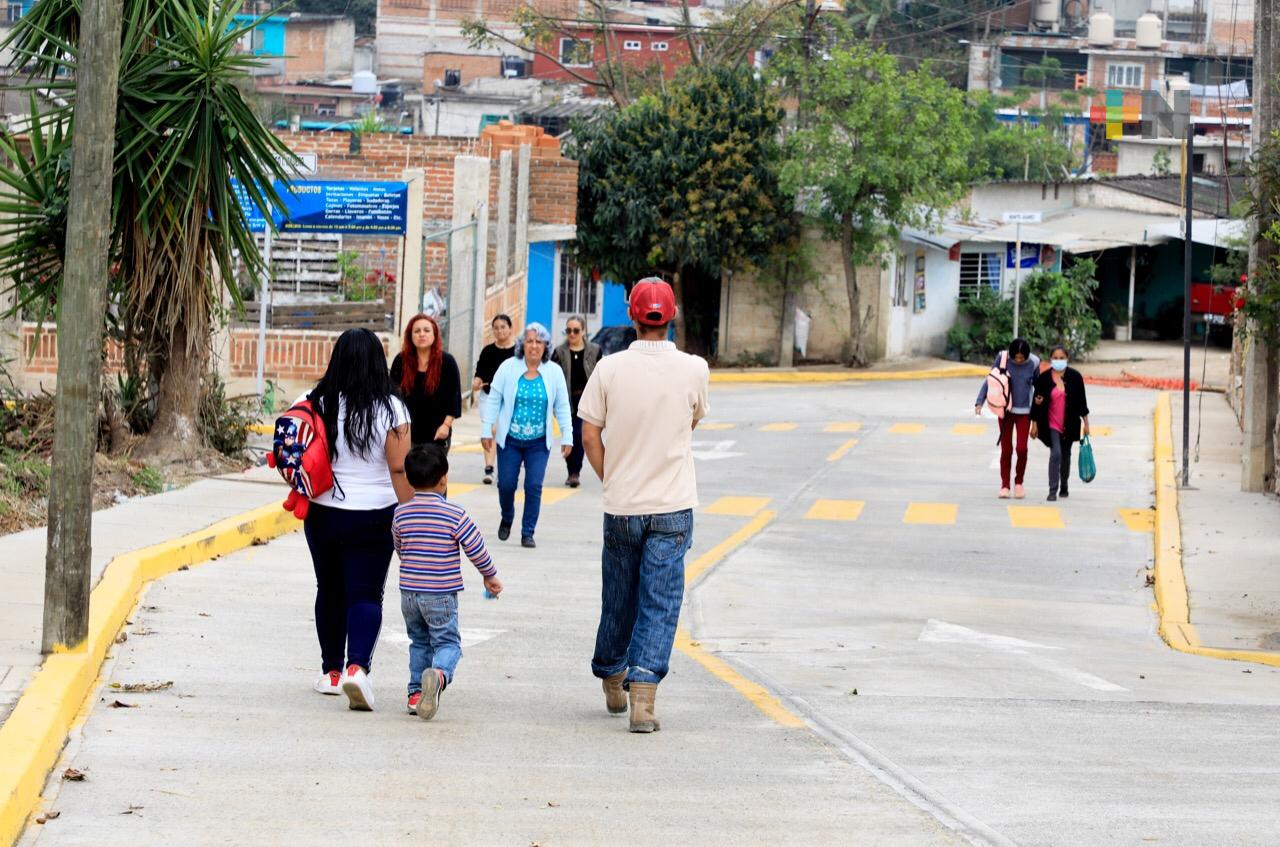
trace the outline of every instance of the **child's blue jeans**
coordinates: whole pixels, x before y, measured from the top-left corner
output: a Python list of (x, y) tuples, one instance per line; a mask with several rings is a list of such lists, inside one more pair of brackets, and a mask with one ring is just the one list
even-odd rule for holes
[(410, 675), (408, 685), (408, 694), (421, 690), (422, 673), (428, 668), (434, 667), (442, 671), (447, 683), (451, 683), (457, 665), (462, 656), (462, 649), (458, 616), (457, 593), (410, 592), (401, 590), (401, 606), (409, 638)]

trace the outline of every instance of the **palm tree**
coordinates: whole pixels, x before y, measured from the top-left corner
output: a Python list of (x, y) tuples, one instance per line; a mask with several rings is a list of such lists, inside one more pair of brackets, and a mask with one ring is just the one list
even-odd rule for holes
[[(240, 0), (220, 4), (195, 0), (125, 0), (118, 92), (112, 215), (113, 298), (133, 337), (126, 340), (147, 352), (149, 377), (158, 387), (157, 417), (139, 453), (168, 461), (190, 457), (200, 445), (197, 417), (215, 311), (224, 287), (238, 306), (240, 295), (235, 279), (236, 253), (255, 272), (263, 269), (261, 258), (231, 186), (238, 179), (261, 209), (280, 204), (272, 179), (286, 180), (297, 157), (259, 121), (238, 86), (258, 63), (238, 48), (243, 35), (261, 21), (243, 24), (236, 20)], [(0, 170), (0, 231), (15, 237), (0, 247), (0, 272), (20, 288), (20, 302), (43, 317), (55, 317), (65, 219), (65, 168), (70, 149), (80, 6), (75, 0), (39, 0), (6, 40), (16, 67), (27, 71), (30, 86), (58, 104), (41, 115), (34, 108), (28, 144), (0, 137), (0, 152), (8, 161)]]

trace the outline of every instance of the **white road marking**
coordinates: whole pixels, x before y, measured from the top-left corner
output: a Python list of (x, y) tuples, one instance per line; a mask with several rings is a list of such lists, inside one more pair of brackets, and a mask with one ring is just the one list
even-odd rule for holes
[(1011, 637), (980, 632), (969, 628), (941, 621), (929, 619), (919, 637), (920, 642), (935, 643), (950, 643), (974, 645), (1017, 656), (1028, 664), (1050, 674), (1094, 690), (1108, 692), (1128, 692), (1125, 688), (1032, 651), (1037, 650), (1059, 650), (1063, 648), (1023, 640)]
[(710, 460), (719, 460), (739, 457), (747, 454), (739, 452), (730, 452), (730, 448), (737, 442), (733, 440), (724, 440), (711, 442), (692, 442), (692, 454), (695, 459)]
[[(462, 647), (472, 647), (492, 639), (507, 631), (499, 629), (461, 628)], [(380, 640), (387, 643), (407, 645), (411, 642), (406, 632), (399, 631), (389, 634), (384, 634)]]

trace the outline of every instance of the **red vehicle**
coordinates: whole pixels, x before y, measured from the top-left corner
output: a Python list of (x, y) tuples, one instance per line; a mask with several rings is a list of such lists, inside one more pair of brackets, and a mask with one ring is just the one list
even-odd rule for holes
[(1238, 290), (1236, 286), (1225, 286), (1202, 282), (1193, 282), (1191, 288), (1191, 312), (1193, 321), (1202, 321), (1209, 325), (1228, 325), (1235, 308)]

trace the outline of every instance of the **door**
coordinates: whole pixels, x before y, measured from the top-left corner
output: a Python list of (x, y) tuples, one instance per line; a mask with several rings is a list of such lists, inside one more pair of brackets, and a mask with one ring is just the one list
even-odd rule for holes
[(581, 271), (566, 252), (563, 244), (558, 244), (556, 251), (554, 306), (553, 326), (549, 327), (556, 345), (563, 341), (565, 324), (568, 318), (576, 314), (586, 318), (588, 337), (593, 336), (600, 327), (603, 306), (599, 283), (587, 272)]

